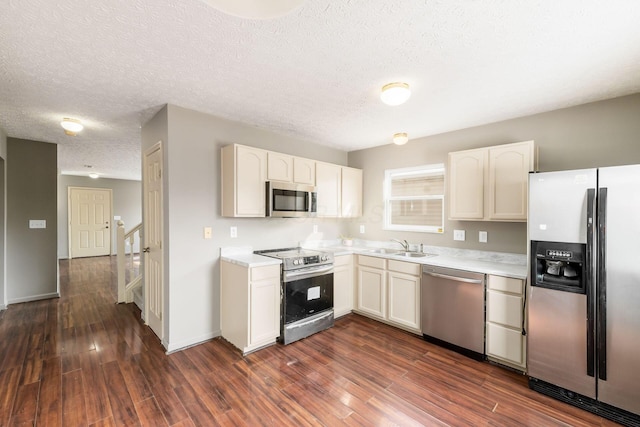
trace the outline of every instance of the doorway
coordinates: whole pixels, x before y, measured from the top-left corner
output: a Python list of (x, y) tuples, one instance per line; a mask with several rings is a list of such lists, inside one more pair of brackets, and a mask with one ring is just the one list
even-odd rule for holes
[(158, 337), (163, 340), (163, 322), (164, 287), (163, 276), (163, 190), (162, 181), (163, 169), (162, 146), (159, 141), (145, 153), (143, 167), (143, 196), (144, 200), (143, 225), (144, 283), (145, 305), (145, 321)]
[(101, 256), (111, 255), (111, 241), (112, 189), (105, 189), (78, 187), (69, 187), (69, 258)]

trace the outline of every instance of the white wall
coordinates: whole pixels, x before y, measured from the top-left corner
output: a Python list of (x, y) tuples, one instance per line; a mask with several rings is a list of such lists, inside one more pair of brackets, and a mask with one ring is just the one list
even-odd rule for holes
[[(164, 168), (165, 293), (169, 305), (165, 311), (165, 345), (169, 351), (205, 340), (220, 334), (220, 313), (219, 252), (221, 247), (234, 246), (252, 246), (257, 249), (294, 246), (307, 239), (336, 238), (346, 230), (346, 223), (338, 220), (222, 218), (220, 214), (220, 148), (228, 144), (237, 143), (344, 165), (347, 161), (347, 153), (285, 136), (170, 105), (158, 113), (143, 129), (143, 152), (159, 140), (163, 140), (165, 161)], [(202, 238), (205, 225), (213, 228), (213, 237), (210, 241)], [(229, 226), (237, 226), (238, 238), (230, 239)], [(317, 234), (312, 233), (314, 223), (320, 228)]]
[[(83, 176), (59, 175), (58, 181), (58, 258), (63, 259), (68, 258), (69, 254), (68, 217), (68, 187), (104, 188), (112, 190), (112, 207), (114, 216), (120, 216), (125, 225), (127, 231), (142, 222), (141, 181), (135, 181), (103, 178), (95, 179)], [(117, 222), (111, 217), (111, 253), (115, 255), (117, 251), (116, 245), (117, 241)]]

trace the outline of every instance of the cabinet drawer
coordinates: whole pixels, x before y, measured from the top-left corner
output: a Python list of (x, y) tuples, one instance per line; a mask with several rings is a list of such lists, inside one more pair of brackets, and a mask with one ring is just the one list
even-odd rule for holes
[(359, 255), (358, 260), (359, 265), (363, 266), (367, 266), (380, 269), (386, 269), (386, 260), (382, 258)]
[(269, 266), (255, 267), (251, 268), (251, 281), (263, 280), (266, 279), (273, 278), (277, 277), (279, 280), (280, 274), (280, 265), (271, 265)]
[(521, 332), (490, 323), (487, 323), (487, 355), (492, 355), (509, 361), (517, 364), (522, 365), (524, 361), (523, 337)]
[(352, 255), (341, 255), (339, 256), (335, 256), (334, 259), (334, 266), (337, 267), (337, 266), (350, 265), (352, 257)]
[(499, 323), (503, 325), (515, 328), (520, 330), (522, 326), (522, 297), (491, 291), (487, 291), (487, 321), (492, 322)]
[(393, 260), (388, 260), (388, 270), (391, 271), (399, 272), (407, 274), (414, 276), (421, 276), (421, 264), (419, 264), (408, 262)]
[(499, 276), (492, 275), (488, 275), (488, 287), (489, 289), (512, 293), (521, 295), (523, 292), (523, 287), (524, 281), (520, 279), (510, 278)]

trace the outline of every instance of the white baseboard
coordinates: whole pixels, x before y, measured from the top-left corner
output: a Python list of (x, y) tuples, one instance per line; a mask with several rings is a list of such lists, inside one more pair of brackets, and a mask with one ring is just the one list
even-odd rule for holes
[(7, 305), (41, 300), (45, 299), (58, 298), (60, 297), (60, 295), (57, 291), (53, 293), (43, 294), (13, 299), (7, 301)]
[(168, 343), (163, 340), (162, 343), (166, 350), (166, 354), (168, 354), (182, 350), (202, 343), (221, 336), (221, 330), (219, 330), (179, 342), (175, 343)]

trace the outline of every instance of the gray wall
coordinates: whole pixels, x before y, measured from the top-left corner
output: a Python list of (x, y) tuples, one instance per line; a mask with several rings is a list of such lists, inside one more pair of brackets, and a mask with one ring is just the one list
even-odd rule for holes
[[(406, 239), (413, 243), (422, 243), (430, 245), (505, 252), (526, 253), (526, 225), (522, 223), (505, 223), (462, 221), (445, 221), (445, 234), (438, 234), (407, 232), (393, 232), (383, 230), (382, 210), (383, 206), (382, 184), (385, 169), (399, 168), (434, 163), (446, 163), (448, 152), (529, 140), (534, 140), (539, 148), (539, 171), (563, 170), (640, 163), (640, 94), (628, 96), (486, 125), (413, 140), (404, 146), (388, 145), (349, 153), (349, 166), (364, 169), (364, 214), (362, 218), (350, 222), (349, 233), (356, 237), (384, 241), (394, 238)], [(453, 229), (466, 229), (467, 240), (463, 242), (453, 241)], [(479, 230), (488, 231), (488, 243), (478, 243)], [(366, 234), (360, 234), (358, 230), (359, 223), (366, 225)]]
[[(69, 222), (68, 211), (68, 187), (104, 188), (112, 190), (112, 202), (113, 216), (120, 216), (125, 225), (126, 231), (142, 222), (141, 181), (136, 181), (102, 178), (94, 179), (83, 176), (60, 175), (58, 181), (58, 257), (62, 259), (69, 257), (69, 245), (68, 226)], [(116, 254), (117, 232), (116, 222), (111, 218), (112, 237), (111, 235), (112, 254)]]
[[(57, 251), (57, 148), (54, 144), (11, 138), (7, 139), (7, 155), (8, 161), (6, 165), (7, 199), (6, 245), (8, 249), (6, 259), (6, 292), (8, 304), (58, 296)], [(29, 219), (46, 220), (46, 229), (29, 229)]]
[[(164, 209), (165, 287), (165, 302), (170, 305), (165, 311), (165, 345), (170, 350), (204, 340), (219, 334), (220, 327), (219, 274), (219, 251), (222, 246), (252, 246), (256, 249), (291, 246), (308, 239), (337, 238), (346, 228), (346, 224), (337, 220), (320, 220), (225, 218), (220, 217), (220, 148), (228, 144), (237, 143), (338, 164), (347, 165), (347, 154), (341, 151), (302, 141), (179, 107), (169, 105), (155, 116), (142, 130), (143, 152), (161, 139), (164, 145)], [(203, 228), (207, 226), (213, 227), (213, 237), (210, 241), (203, 238)], [(237, 226), (238, 238), (230, 239), (229, 226)], [(312, 233), (314, 224), (318, 225), (319, 231), (316, 235)]]
[(6, 309), (6, 296), (5, 292), (6, 270), (6, 243), (6, 230), (5, 226), (6, 212), (6, 168), (5, 164), (6, 160), (7, 144), (7, 138), (5, 132), (0, 127), (0, 310)]

